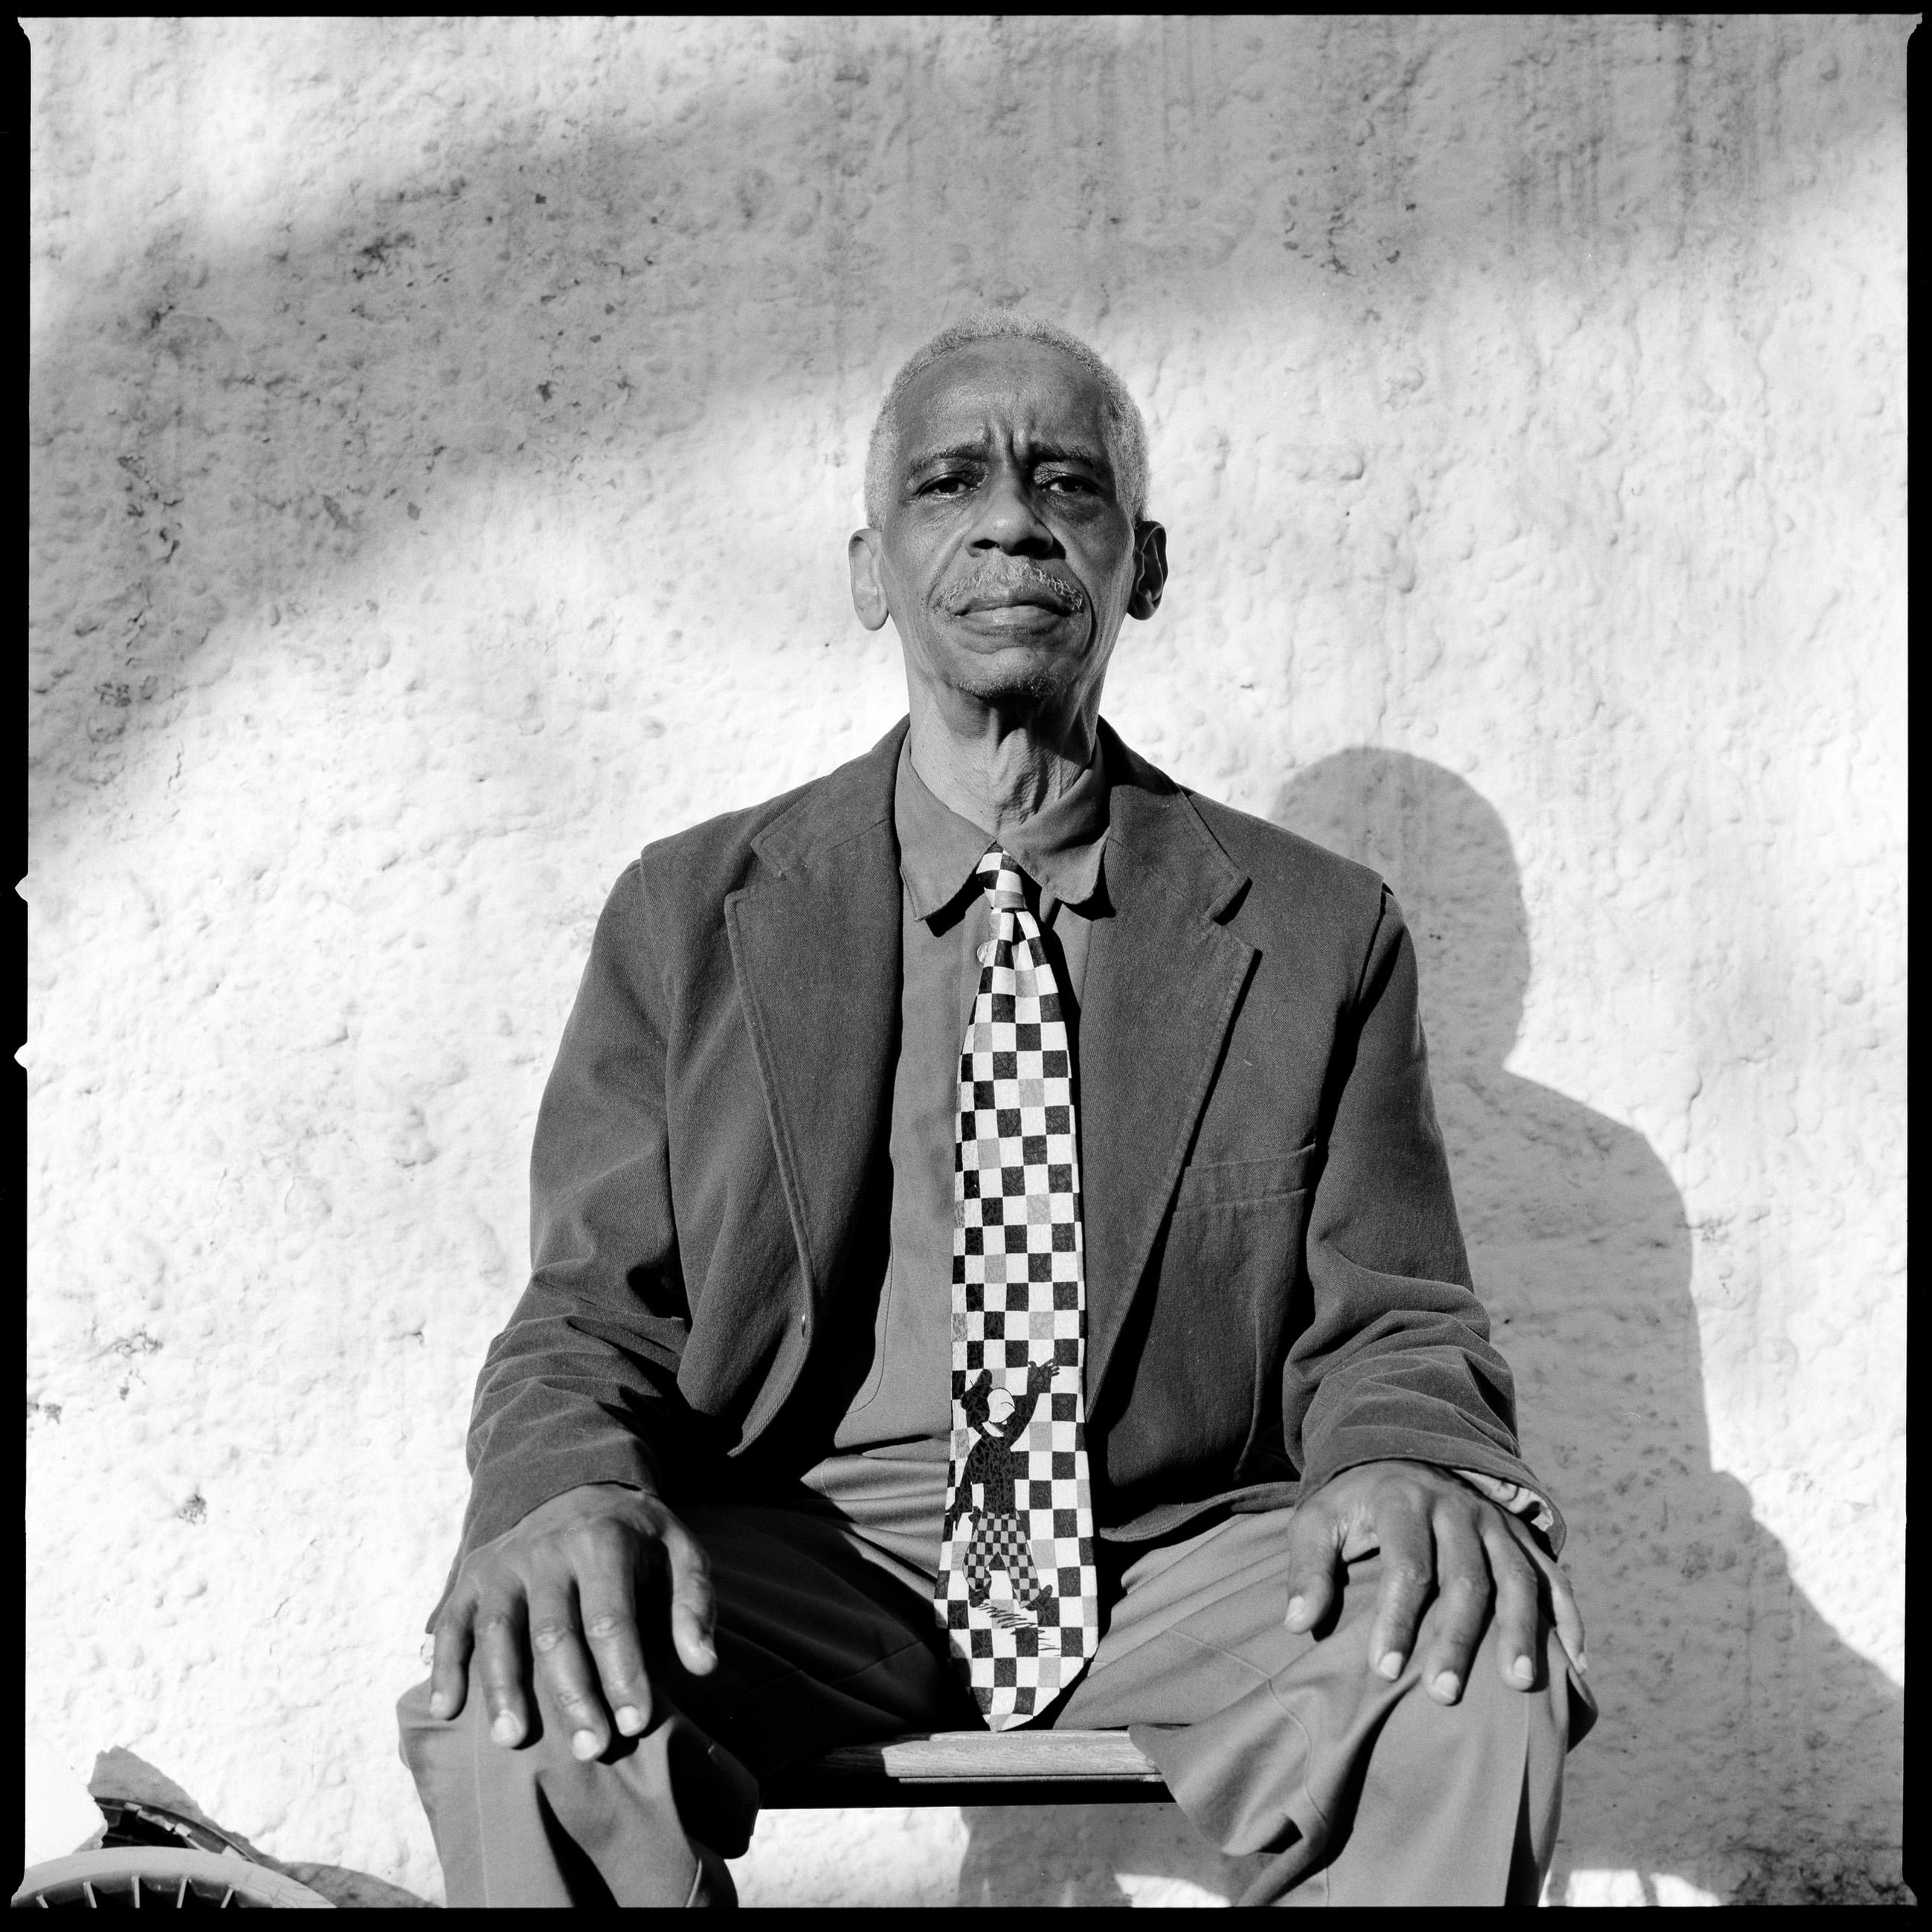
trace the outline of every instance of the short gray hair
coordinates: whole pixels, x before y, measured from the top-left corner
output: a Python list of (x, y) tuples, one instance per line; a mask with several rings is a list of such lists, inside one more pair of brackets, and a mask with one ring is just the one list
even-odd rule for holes
[(864, 476), (865, 513), (869, 526), (881, 525), (893, 485), (890, 472), (896, 452), (898, 406), (904, 391), (920, 374), (944, 356), (975, 343), (1004, 338), (1040, 342), (1060, 351), (1094, 374), (1103, 390), (1103, 430), (1116, 490), (1130, 518), (1138, 521), (1144, 514), (1148, 490), (1148, 438), (1142, 415), (1121, 378), (1088, 344), (1055, 323), (1022, 311), (1006, 310), (980, 312), (944, 328), (915, 352), (898, 370), (881, 406), (868, 441)]

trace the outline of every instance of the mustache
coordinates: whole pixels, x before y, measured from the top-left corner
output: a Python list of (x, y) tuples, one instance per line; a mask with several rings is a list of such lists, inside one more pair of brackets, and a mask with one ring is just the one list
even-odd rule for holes
[(946, 587), (941, 602), (951, 614), (962, 615), (978, 604), (1036, 601), (1069, 614), (1077, 614), (1087, 609), (1089, 598), (1081, 586), (1026, 559), (988, 559)]

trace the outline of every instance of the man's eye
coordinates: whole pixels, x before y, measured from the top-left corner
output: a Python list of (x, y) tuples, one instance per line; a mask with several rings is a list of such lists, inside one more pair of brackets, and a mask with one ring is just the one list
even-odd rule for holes
[(1091, 479), (1077, 474), (1068, 473), (1054, 476), (1042, 479), (1044, 487), (1058, 494), (1081, 495), (1094, 494), (1097, 487)]
[(956, 495), (970, 486), (970, 478), (958, 474), (946, 474), (929, 479), (920, 487), (919, 494), (923, 496), (946, 496)]

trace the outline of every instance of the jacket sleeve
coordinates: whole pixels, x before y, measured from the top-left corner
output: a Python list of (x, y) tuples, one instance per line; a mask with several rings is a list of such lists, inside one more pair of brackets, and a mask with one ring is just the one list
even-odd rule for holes
[(491, 1344), (477, 1384), (467, 1445), (472, 1482), (461, 1552), (493, 1539), (545, 1500), (583, 1484), (618, 1483), (656, 1492), (666, 1449), (690, 1418), (675, 1383), (689, 1322), (670, 1189), (665, 1100), (665, 995), (652, 946), (639, 866), (634, 862), (620, 878), (598, 921), (589, 959), (539, 1109), (532, 1159), (532, 1275), (507, 1325)]
[[(1324, 1102), (1326, 1154), (1311, 1204), (1306, 1260), (1312, 1298), (1312, 1318), (1290, 1350), (1284, 1373), (1285, 1437), (1302, 1471), (1304, 1496), (1347, 1468), (1376, 1460), (1414, 1460), (1547, 1494), (1518, 1454), (1513, 1376), (1489, 1338), (1489, 1319), (1474, 1290), (1431, 1094), (1419, 1013), (1414, 949), (1394, 898), (1385, 888), (1354, 1003), (1340, 1028)], [(1559, 1549), (1564, 1530), (1552, 1507), (1550, 1541)]]

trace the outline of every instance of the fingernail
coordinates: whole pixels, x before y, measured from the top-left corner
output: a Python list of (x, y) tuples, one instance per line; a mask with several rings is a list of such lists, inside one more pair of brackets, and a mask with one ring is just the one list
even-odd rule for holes
[(1444, 1670), (1437, 1676), (1432, 1687), (1435, 1694), (1445, 1701), (1453, 1700), (1460, 1690), (1460, 1680), (1456, 1672)]
[(1587, 1657), (1584, 1652), (1580, 1652), (1576, 1659), (1576, 1668), (1580, 1674), (1587, 1674), (1588, 1666)]
[(430, 1700), (430, 1708), (432, 1715), (440, 1718), (446, 1718), (450, 1714), (454, 1700), (449, 1694), (440, 1690), (432, 1694)]
[(1291, 1598), (1288, 1604), (1287, 1617), (1291, 1623), (1300, 1621), (1305, 1613), (1306, 1604), (1304, 1598), (1298, 1595)]
[(615, 1714), (615, 1720), (620, 1730), (627, 1735), (634, 1735), (643, 1729), (643, 1720), (636, 1707), (626, 1706), (619, 1708)]
[(512, 1744), (518, 1742), (522, 1728), (515, 1716), (507, 1712), (500, 1714), (493, 1722), (490, 1733), (493, 1741), (499, 1744)]
[(1378, 1666), (1380, 1674), (1392, 1682), (1401, 1674), (1404, 1660), (1401, 1653), (1391, 1649), (1382, 1656)]
[(1532, 1681), (1535, 1667), (1528, 1655), (1519, 1655), (1511, 1666), (1511, 1676), (1514, 1682), (1526, 1685)]
[(595, 1735), (586, 1730), (574, 1732), (572, 1739), (572, 1748), (574, 1756), (580, 1760), (587, 1760), (596, 1756), (600, 1748), (598, 1741)]

